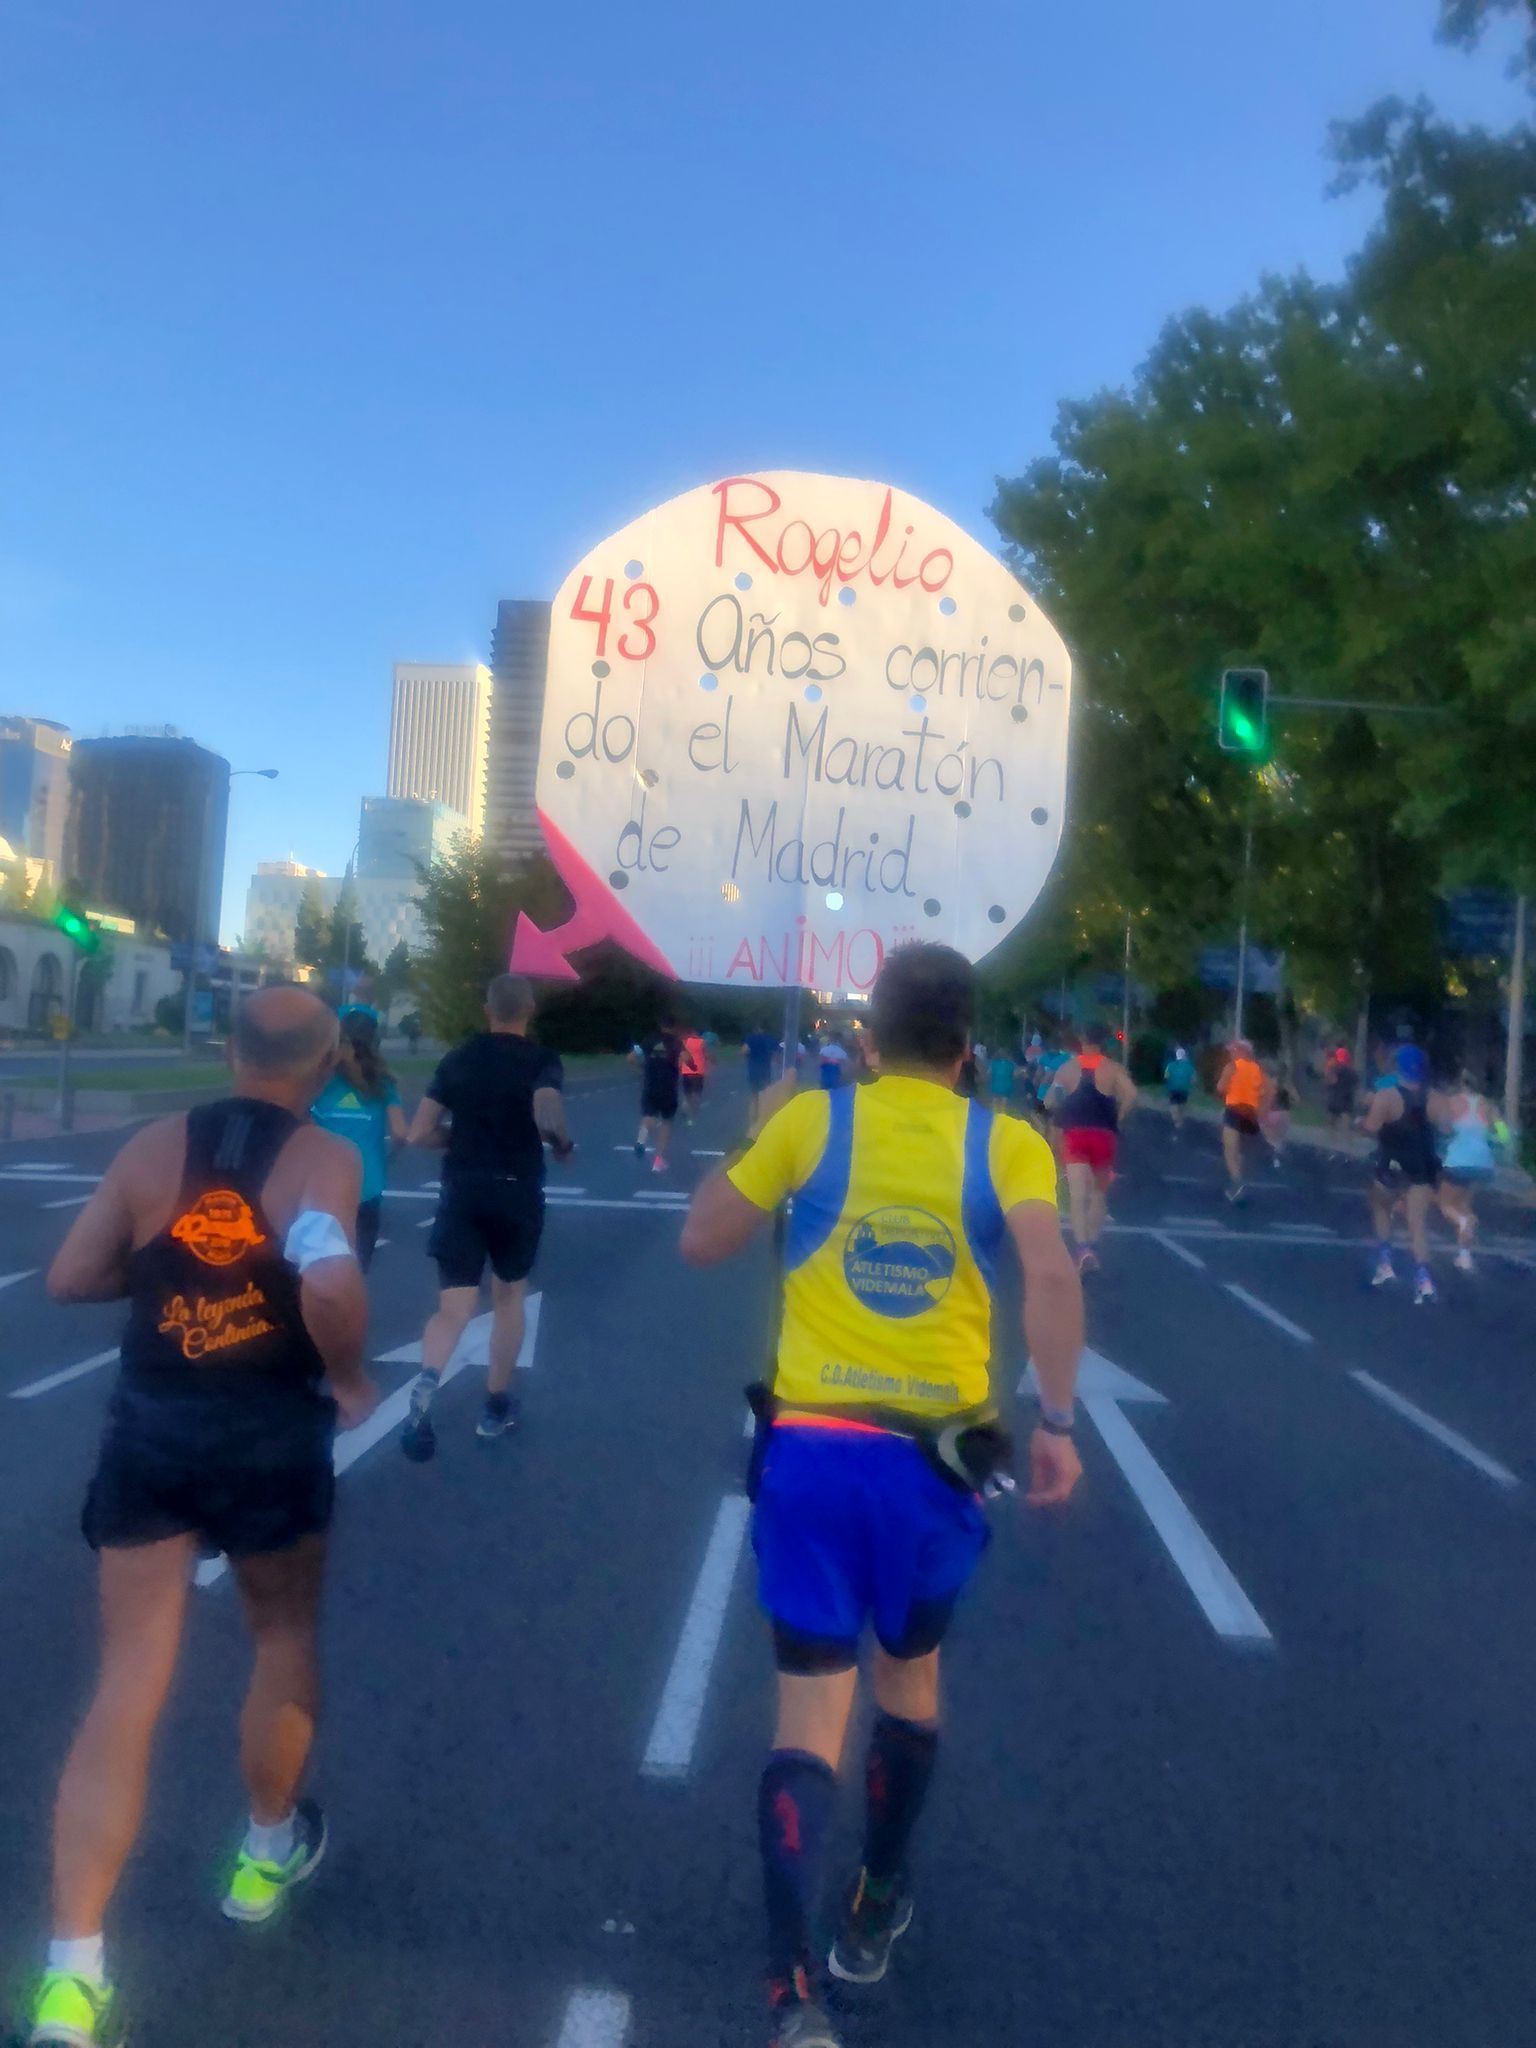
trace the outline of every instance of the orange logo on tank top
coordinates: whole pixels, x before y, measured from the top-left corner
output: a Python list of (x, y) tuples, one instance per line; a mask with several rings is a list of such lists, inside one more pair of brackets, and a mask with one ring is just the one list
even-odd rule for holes
[(208, 1266), (223, 1267), (234, 1263), (247, 1252), (267, 1242), (245, 1200), (233, 1190), (214, 1190), (205, 1193), (173, 1223), (170, 1235)]
[(212, 1353), (227, 1351), (273, 1332), (274, 1326), (263, 1312), (268, 1305), (265, 1295), (253, 1282), (238, 1294), (212, 1299), (201, 1296), (190, 1302), (179, 1293), (164, 1304), (158, 1330), (178, 1342), (186, 1359), (195, 1362)]

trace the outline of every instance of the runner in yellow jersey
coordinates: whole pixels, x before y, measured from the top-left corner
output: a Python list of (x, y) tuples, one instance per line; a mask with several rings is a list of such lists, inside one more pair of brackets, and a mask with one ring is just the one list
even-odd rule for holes
[(1082, 1470), (1072, 1439), (1075, 1382), (1083, 1332), (1081, 1286), (1059, 1230), (1054, 1161), (1039, 1134), (955, 1094), (974, 1014), (974, 973), (956, 952), (916, 944), (892, 953), (873, 988), (870, 1023), (880, 1062), (875, 1084), (785, 1100), (744, 1157), (700, 1188), (683, 1234), (684, 1257), (710, 1265), (742, 1249), (787, 1195), (794, 1197), (787, 1228), (782, 1332), (757, 1481), (754, 1532), (761, 1601), (772, 1623), (780, 1684), (776, 1739), (758, 1790), (775, 2048), (839, 2048), (815, 1993), (809, 1933), (864, 1629), (873, 1630), (876, 1719), (866, 1765), (868, 1812), (862, 1866), (828, 1962), (834, 1975), (855, 1983), (878, 1982), (913, 1913), (905, 1857), (937, 1757), (939, 1642), (988, 1538), (979, 1493), (1000, 1441), (990, 1394), (991, 1308), (997, 1262), (1011, 1237), (1025, 1268), (1025, 1333), (1043, 1399), (1030, 1446), (1030, 1503), (1065, 1502)]

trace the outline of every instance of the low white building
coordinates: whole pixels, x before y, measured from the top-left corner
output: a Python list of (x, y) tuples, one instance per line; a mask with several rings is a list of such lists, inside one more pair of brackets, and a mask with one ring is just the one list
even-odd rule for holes
[(313, 886), (327, 915), (333, 912), (344, 888), (351, 892), (368, 955), (381, 967), (402, 940), (413, 954), (420, 951), (426, 939), (419, 912), (420, 883), (414, 879), (327, 876), (291, 861), (260, 864), (248, 887), (243, 937), (247, 954), (261, 948), (274, 961), (293, 961), (297, 918), (306, 889)]
[[(172, 970), (168, 945), (138, 938), (130, 928), (103, 930), (100, 953), (80, 959), (74, 1012), (81, 1029), (96, 1032), (126, 1032), (153, 1025), (158, 1001), (181, 991), (181, 976)], [(75, 960), (73, 946), (49, 920), (24, 913), (0, 914), (0, 1033), (50, 1033), (55, 1018), (65, 1013)]]

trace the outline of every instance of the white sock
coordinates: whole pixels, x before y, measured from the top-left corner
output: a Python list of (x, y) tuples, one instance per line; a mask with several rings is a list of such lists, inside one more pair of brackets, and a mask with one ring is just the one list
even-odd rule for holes
[(246, 1849), (250, 1855), (260, 1861), (277, 1864), (285, 1863), (292, 1854), (295, 1847), (295, 1814), (291, 1811), (285, 1820), (275, 1824), (263, 1825), (251, 1820), (246, 1839)]
[(105, 1985), (104, 1938), (99, 1932), (96, 1936), (51, 1940), (48, 1947), (47, 1968), (83, 1978), (98, 1986)]

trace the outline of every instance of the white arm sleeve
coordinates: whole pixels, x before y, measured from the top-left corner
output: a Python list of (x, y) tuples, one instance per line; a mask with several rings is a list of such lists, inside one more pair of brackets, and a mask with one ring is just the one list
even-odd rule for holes
[(337, 1218), (327, 1212), (309, 1209), (300, 1213), (292, 1223), (284, 1245), (284, 1259), (301, 1275), (314, 1265), (325, 1260), (340, 1257), (355, 1258), (343, 1227)]

